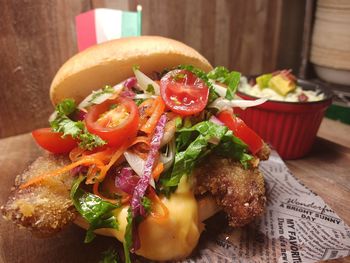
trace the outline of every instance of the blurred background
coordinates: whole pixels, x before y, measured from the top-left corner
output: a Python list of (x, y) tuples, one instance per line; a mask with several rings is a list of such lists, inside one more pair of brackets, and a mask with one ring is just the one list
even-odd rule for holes
[[(136, 11), (136, 5), (142, 5), (142, 35), (161, 35), (179, 40), (195, 48), (201, 53), (214, 65), (222, 65), (241, 72), (246, 75), (258, 74), (284, 68), (291, 68), (295, 74), (302, 78), (312, 79), (316, 77), (310, 62), (312, 34), (317, 17), (318, 8), (325, 10), (321, 15), (326, 16), (321, 22), (327, 21), (327, 16), (334, 17), (334, 13), (329, 13), (326, 8), (340, 12), (349, 11), (343, 14), (344, 20), (349, 19), (350, 10), (349, 1), (331, 0), (298, 0), (251, 0), (247, 1), (237, 0), (52, 0), (15, 0), (1, 0), (0, 5), (0, 59), (1, 63), (0, 74), (1, 85), (0, 90), (0, 138), (31, 131), (35, 128), (47, 126), (47, 119), (53, 109), (48, 97), (51, 80), (61, 65), (70, 57), (78, 52), (76, 38), (75, 17), (79, 14), (95, 8), (107, 8)], [(335, 62), (327, 60), (324, 54), (330, 53), (325, 49), (313, 54), (314, 63), (327, 67)], [(346, 55), (350, 52), (349, 36), (343, 40), (343, 49), (348, 49)], [(333, 39), (328, 34), (333, 28), (328, 28), (326, 33), (321, 31), (321, 35)], [(324, 43), (324, 38), (319, 37), (314, 42)], [(338, 66), (350, 70), (349, 64)], [(336, 15), (340, 20), (342, 24), (342, 16)], [(326, 25), (317, 28), (325, 29)], [(347, 32), (349, 27), (344, 27)]]

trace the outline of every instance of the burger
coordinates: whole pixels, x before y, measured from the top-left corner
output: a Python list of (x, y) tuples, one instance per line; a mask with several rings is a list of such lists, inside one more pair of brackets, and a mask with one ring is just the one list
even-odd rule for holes
[(26, 171), (16, 177), (15, 185), (6, 203), (1, 208), (4, 218), (43, 237), (53, 235), (72, 223), (87, 229), (85, 242), (91, 242), (97, 234), (114, 237), (124, 244), (125, 262), (130, 262), (133, 253), (151, 260), (161, 261), (184, 259), (192, 254), (204, 229), (204, 221), (221, 210), (225, 211), (230, 227), (240, 227), (250, 222), (264, 211), (266, 201), (263, 176), (258, 169), (259, 160), (267, 160), (270, 152), (269, 148), (258, 135), (233, 113), (235, 107), (245, 108), (264, 103), (263, 99), (248, 101), (238, 98), (235, 93), (240, 81), (240, 73), (221, 67), (213, 68), (208, 61), (195, 50), (180, 42), (166, 38), (154, 36), (143, 36), (115, 40), (91, 47), (69, 59), (59, 70), (53, 80), (50, 89), (50, 97), (55, 109), (49, 119), (50, 127), (34, 130), (32, 134), (38, 145), (47, 151), (30, 165)]

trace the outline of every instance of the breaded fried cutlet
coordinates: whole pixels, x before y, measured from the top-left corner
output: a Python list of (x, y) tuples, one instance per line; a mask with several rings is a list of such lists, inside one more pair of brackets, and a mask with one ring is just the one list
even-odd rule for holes
[(67, 157), (56, 155), (46, 155), (38, 158), (30, 165), (26, 171), (16, 177), (15, 185), (6, 204), (0, 207), (4, 218), (15, 222), (18, 226), (27, 228), (39, 236), (48, 236), (59, 231), (76, 218), (76, 212), (72, 201), (70, 198), (70, 191), (73, 178), (69, 172), (57, 176), (53, 176), (46, 179), (44, 184), (33, 185), (20, 190), (19, 186), (31, 179), (64, 166), (70, 163)]
[[(23, 189), (19, 186), (31, 179), (36, 177), (63, 167), (71, 162), (68, 157), (56, 155), (48, 155), (37, 158), (34, 162), (25, 172), (16, 177), (15, 185), (6, 204), (0, 208), (4, 218), (15, 222), (18, 226), (27, 228), (37, 235), (42, 236), (49, 236), (61, 230), (67, 225), (76, 219), (77, 213), (70, 197), (70, 190), (74, 177), (68, 172), (55, 176), (47, 177), (44, 183), (40, 184), (35, 184)], [(257, 216), (263, 213), (266, 200), (263, 175), (259, 172), (258, 168), (244, 169), (240, 163), (231, 159), (227, 159), (211, 155), (196, 167), (193, 175), (195, 184), (195, 193), (200, 195), (208, 193), (213, 196), (218, 206), (224, 210), (228, 216), (230, 226), (235, 227), (242, 226), (250, 222)], [(261, 154), (264, 158), (269, 155), (269, 149), (267, 145)]]
[(261, 215), (264, 211), (266, 200), (265, 194), (264, 179), (260, 171), (256, 168), (244, 169), (240, 163), (231, 159), (222, 158), (214, 156), (211, 156), (200, 163), (195, 170), (196, 194), (210, 193), (215, 199), (217, 204), (225, 211), (228, 217), (230, 226), (235, 227), (242, 226), (252, 221), (257, 216)]
[(264, 160), (268, 160), (269, 156), (270, 156), (271, 150), (269, 146), (267, 145), (269, 144), (264, 143), (262, 148), (256, 153), (257, 157), (262, 161)]

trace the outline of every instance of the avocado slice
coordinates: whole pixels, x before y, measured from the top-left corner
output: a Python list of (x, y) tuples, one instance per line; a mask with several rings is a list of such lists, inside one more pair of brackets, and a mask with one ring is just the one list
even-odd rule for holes
[(260, 89), (268, 88), (269, 86), (269, 81), (271, 80), (272, 76), (272, 74), (270, 73), (268, 74), (264, 74), (256, 78), (256, 82), (258, 85)]
[(279, 74), (272, 77), (269, 82), (269, 87), (275, 91), (279, 94), (283, 96), (284, 96), (288, 95), (286, 94), (292, 91), (296, 88), (296, 86), (295, 82), (285, 77), (280, 74)]

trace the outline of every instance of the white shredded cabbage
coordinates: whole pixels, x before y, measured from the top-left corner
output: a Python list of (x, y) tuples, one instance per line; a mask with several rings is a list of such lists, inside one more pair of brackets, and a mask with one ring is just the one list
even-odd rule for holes
[(211, 108), (215, 108), (219, 110), (220, 111), (231, 109), (235, 107), (239, 107), (243, 109), (249, 107), (253, 107), (262, 104), (268, 100), (266, 98), (262, 98), (255, 100), (230, 100), (223, 98), (220, 97), (214, 101), (208, 106)]
[[(108, 99), (116, 93), (120, 93), (123, 88), (123, 83), (125, 82), (121, 82), (112, 88), (116, 91), (114, 92), (103, 92), (103, 89), (99, 89), (95, 91), (86, 97), (78, 106), (79, 109), (84, 109), (89, 107), (93, 105), (100, 104), (107, 100)], [(97, 97), (96, 94), (99, 94)]]
[(160, 155), (160, 159), (164, 166), (164, 171), (168, 170), (172, 165), (174, 161), (175, 157), (176, 151), (175, 139), (173, 138), (167, 145), (166, 151), (165, 153)]
[[(138, 69), (134, 69), (134, 73), (137, 80), (138, 84), (141, 88), (146, 94), (156, 95), (160, 95), (160, 88), (158, 84), (143, 73), (139, 70)], [(151, 93), (149, 89), (150, 84), (152, 86), (154, 90), (154, 94)]]

